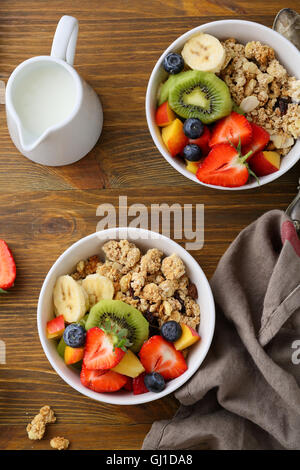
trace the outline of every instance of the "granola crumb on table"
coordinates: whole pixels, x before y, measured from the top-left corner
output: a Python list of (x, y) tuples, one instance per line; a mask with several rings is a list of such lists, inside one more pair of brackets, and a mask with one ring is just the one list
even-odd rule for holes
[[(41, 408), (39, 412), (27, 426), (26, 430), (28, 434), (28, 438), (31, 440), (41, 440), (44, 436), (46, 429), (46, 425), (52, 423), (56, 423), (56, 417), (53, 410), (47, 405)], [(66, 450), (69, 446), (69, 441), (62, 437), (53, 437), (50, 442), (50, 446), (54, 449), (61, 450)]]
[(51, 406), (46, 405), (41, 408), (39, 413), (43, 418), (46, 424), (51, 423), (55, 423), (56, 421), (56, 417), (53, 410), (49, 407)]
[(60, 450), (64, 450), (68, 449), (69, 445), (69, 440), (64, 438), (65, 437), (58, 437), (51, 438), (50, 445), (53, 449)]
[(220, 77), (225, 81), (235, 102), (244, 109), (247, 118), (267, 130), (270, 134), (274, 149), (283, 156), (289, 152), (294, 143), (294, 140), (300, 137), (300, 80), (290, 76), (287, 71), (276, 58), (274, 50), (270, 46), (262, 44), (258, 41), (252, 41), (244, 45), (239, 43), (232, 37), (222, 42), (226, 53), (226, 58), (223, 68), (220, 73)]
[(32, 440), (38, 440), (42, 439), (45, 433), (46, 428), (46, 424), (55, 422), (56, 418), (52, 409), (49, 406), (45, 406), (40, 409), (40, 411), (27, 426), (26, 429), (28, 434), (28, 438)]
[(28, 434), (28, 438), (32, 440), (39, 440), (43, 438), (45, 432), (46, 426), (45, 422), (41, 415), (37, 414), (33, 419), (27, 426), (26, 429)]

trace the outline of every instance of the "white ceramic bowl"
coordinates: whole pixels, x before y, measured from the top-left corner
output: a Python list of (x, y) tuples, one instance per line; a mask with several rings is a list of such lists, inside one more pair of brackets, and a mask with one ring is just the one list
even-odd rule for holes
[[(174, 391), (186, 382), (198, 369), (208, 352), (213, 336), (215, 321), (215, 312), (213, 296), (207, 279), (199, 265), (187, 251), (169, 238), (147, 230), (132, 228), (117, 228), (94, 233), (78, 241), (65, 251), (54, 264), (47, 275), (42, 287), (38, 303), (37, 318), (39, 337), (46, 356), (54, 369), (69, 385), (84, 395), (101, 402), (122, 405), (133, 405), (152, 401), (160, 398)], [(46, 322), (53, 318), (53, 305), (52, 296), (53, 288), (57, 278), (61, 275), (73, 272), (78, 262), (96, 254), (100, 254), (102, 245), (110, 239), (127, 239), (135, 243), (143, 252), (150, 248), (159, 248), (166, 256), (176, 252), (185, 264), (188, 276), (198, 289), (198, 300), (201, 311), (201, 320), (199, 328), (199, 333), (202, 339), (192, 347), (187, 360), (188, 370), (179, 377), (167, 383), (165, 390), (160, 393), (149, 392), (145, 394), (134, 395), (126, 390), (113, 393), (97, 393), (83, 386), (80, 381), (79, 371), (67, 366), (57, 352), (55, 341), (47, 339), (46, 332)]]
[[(237, 188), (227, 188), (219, 186), (205, 184), (199, 181), (194, 174), (185, 169), (185, 164), (177, 159), (172, 157), (163, 143), (160, 130), (155, 122), (155, 113), (157, 102), (157, 94), (160, 83), (164, 81), (167, 75), (162, 66), (163, 59), (168, 53), (173, 51), (177, 52), (181, 51), (186, 41), (197, 32), (206, 32), (222, 40), (231, 37), (235, 38), (242, 43), (246, 43), (253, 40), (262, 42), (274, 48), (277, 57), (281, 64), (284, 65), (289, 73), (299, 79), (300, 77), (300, 52), (293, 44), (278, 33), (267, 27), (254, 22), (239, 20), (222, 20), (205, 24), (195, 28), (182, 35), (171, 44), (160, 57), (155, 66), (150, 77), (147, 89), (146, 98), (146, 114), (149, 130), (156, 146), (165, 159), (179, 172), (191, 180), (199, 184), (210, 187), (225, 190), (235, 190), (255, 188), (259, 185), (254, 179), (245, 185)], [(300, 141), (299, 139), (289, 153), (282, 159), (281, 168), (275, 173), (260, 178), (260, 186), (270, 182), (278, 178), (289, 170), (300, 159)]]

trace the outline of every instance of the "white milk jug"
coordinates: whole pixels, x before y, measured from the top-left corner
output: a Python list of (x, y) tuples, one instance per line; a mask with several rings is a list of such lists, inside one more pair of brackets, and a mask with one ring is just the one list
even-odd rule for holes
[(70, 164), (77, 161), (86, 155), (95, 145), (101, 133), (103, 124), (103, 115), (101, 103), (96, 93), (78, 74), (72, 66), (74, 59), (78, 30), (78, 22), (75, 18), (68, 16), (63, 16), (58, 23), (53, 42), (50, 56), (37, 56), (23, 62), (12, 73), (8, 81), (6, 89), (6, 108), (8, 129), (12, 140), (20, 152), (33, 161), (44, 165), (57, 166)]

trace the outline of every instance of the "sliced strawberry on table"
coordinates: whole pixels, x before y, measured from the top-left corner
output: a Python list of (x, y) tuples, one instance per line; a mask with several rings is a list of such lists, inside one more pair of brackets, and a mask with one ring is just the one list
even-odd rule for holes
[(252, 150), (253, 152), (249, 158), (253, 158), (254, 154), (260, 151), (264, 150), (270, 139), (270, 135), (266, 130), (259, 126), (253, 123), (250, 123), (252, 130), (252, 138), (250, 142), (246, 145), (242, 146), (242, 150), (243, 154), (246, 154)]
[(148, 341), (144, 343), (139, 353), (141, 361), (147, 373), (154, 372), (158, 372), (163, 376), (165, 380), (173, 379), (184, 373), (187, 369), (187, 365), (181, 352), (176, 350), (172, 343), (167, 342), (165, 339), (158, 335), (151, 337)]
[[(87, 331), (85, 348), (83, 360), (84, 365), (87, 369), (96, 370), (106, 370), (115, 367), (121, 360), (125, 354), (126, 350), (122, 343), (124, 339), (120, 339), (115, 333), (107, 332), (97, 327), (94, 327)], [(122, 344), (122, 348), (118, 346)]]
[(148, 392), (148, 390), (145, 385), (144, 382), (145, 372), (144, 372), (137, 377), (132, 380), (133, 393), (134, 395), (146, 393)]
[(230, 143), (236, 146), (241, 142), (241, 145), (247, 145), (251, 141), (252, 135), (252, 129), (250, 123), (244, 116), (233, 111), (230, 115), (218, 121), (215, 125), (213, 129), (211, 138), (209, 144), (210, 148), (214, 146), (221, 143)]
[(0, 289), (5, 290), (13, 286), (16, 276), (16, 266), (11, 252), (6, 242), (0, 239)]
[(199, 138), (195, 139), (189, 139), (189, 143), (195, 144), (199, 146), (200, 147), (202, 152), (202, 156), (206, 156), (209, 152), (210, 150), (209, 143), (211, 135), (210, 132), (209, 128), (206, 126), (204, 126), (204, 131), (202, 135)]
[(240, 144), (237, 149), (232, 145), (228, 143), (222, 143), (213, 147), (209, 154), (204, 160), (201, 166), (199, 166), (196, 176), (203, 183), (227, 187), (238, 187), (247, 183), (250, 174), (253, 174), (245, 162), (249, 157), (251, 153), (248, 154), (242, 157), (240, 153)]
[(88, 388), (92, 390), (100, 393), (107, 392), (114, 392), (119, 390), (126, 384), (127, 378), (119, 373), (112, 371), (88, 370), (83, 364), (80, 376), (81, 383)]

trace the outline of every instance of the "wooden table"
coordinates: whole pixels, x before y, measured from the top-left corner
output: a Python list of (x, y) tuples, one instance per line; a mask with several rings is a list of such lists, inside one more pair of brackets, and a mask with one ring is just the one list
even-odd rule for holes
[[(161, 156), (154, 146), (146, 125), (144, 106), (146, 86), (151, 70), (163, 50), (180, 34), (200, 24), (223, 18), (238, 18), (256, 21), (270, 26), (277, 11), (283, 7), (297, 8), (298, 0), (280, 1), (180, 0), (90, 0), (86, 2), (79, 0), (49, 1), (2, 0), (0, 8), (0, 79), (6, 81), (16, 65), (33, 55), (48, 55), (56, 24), (63, 13), (78, 17), (80, 28), (75, 65), (78, 71), (101, 96), (105, 117), (104, 129), (99, 142), (88, 156), (74, 165), (58, 168), (49, 168), (33, 164), (18, 152), (10, 140), (6, 126), (4, 106), (0, 106), (0, 238), (5, 238), (13, 250), (18, 270), (16, 284), (7, 296), (0, 296), (0, 339), (5, 341), (7, 349), (7, 364), (0, 366), (0, 449), (49, 449), (49, 438), (59, 434), (71, 440), (71, 449), (138, 449), (154, 420), (172, 417), (179, 404), (172, 396), (145, 405), (130, 407), (102, 405), (84, 397), (68, 386), (52, 369), (41, 348), (36, 327), (36, 309), (38, 296), (44, 277), (55, 260), (69, 245), (95, 230), (97, 222), (96, 207), (107, 201), (118, 206), (118, 195), (128, 195), (128, 203), (185, 203), (205, 205), (205, 244), (203, 249), (192, 253), (210, 278), (221, 256), (240, 230), (265, 212), (274, 208), (285, 209), (295, 194), (300, 163), (274, 183), (249, 191), (227, 192), (208, 189), (192, 183), (176, 172)], [(44, 440), (38, 442), (28, 441), (25, 426), (44, 404), (51, 405), (57, 414), (57, 423), (49, 427)]]

